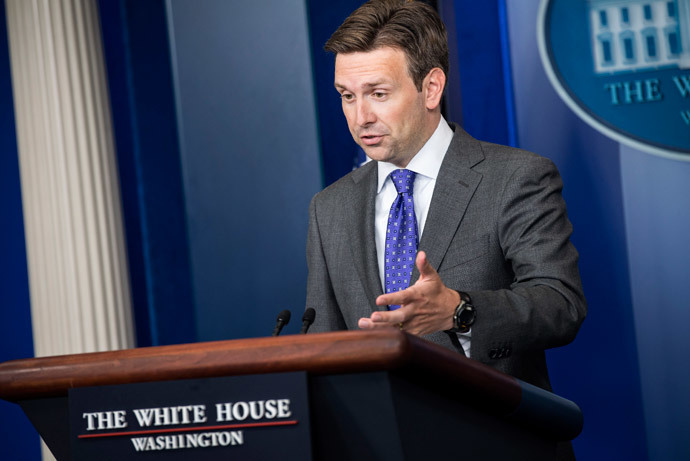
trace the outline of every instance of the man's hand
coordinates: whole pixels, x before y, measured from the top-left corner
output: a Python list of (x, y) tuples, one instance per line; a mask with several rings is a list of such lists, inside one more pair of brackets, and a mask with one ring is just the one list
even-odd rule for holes
[(376, 300), (376, 304), (380, 306), (389, 305), (401, 305), (401, 308), (393, 311), (378, 311), (373, 313), (370, 318), (361, 318), (357, 325), (362, 329), (374, 329), (395, 327), (416, 335), (423, 335), (438, 331), (448, 330), (453, 327), (453, 316), (454, 310), (460, 303), (459, 293), (445, 286), (435, 269), (428, 262), (425, 252), (419, 251), (416, 258), (416, 265), (420, 273), (418, 281), (412, 286), (402, 291), (381, 295)]

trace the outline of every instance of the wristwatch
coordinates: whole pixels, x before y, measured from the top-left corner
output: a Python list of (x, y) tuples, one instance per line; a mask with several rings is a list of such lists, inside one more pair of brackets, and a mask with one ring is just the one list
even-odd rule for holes
[(455, 309), (453, 317), (453, 327), (450, 331), (458, 333), (465, 333), (469, 331), (476, 318), (476, 312), (471, 300), (470, 296), (466, 293), (458, 291), (461, 299), (460, 304)]

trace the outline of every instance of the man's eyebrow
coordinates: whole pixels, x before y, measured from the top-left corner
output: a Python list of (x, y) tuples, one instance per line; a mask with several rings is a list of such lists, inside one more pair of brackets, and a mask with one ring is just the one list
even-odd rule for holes
[[(390, 84), (390, 82), (383, 80), (379, 80), (381, 81), (368, 82), (363, 84), (362, 87), (366, 89), (369, 89), (373, 87)], [(347, 90), (349, 89), (344, 85), (337, 82), (335, 82), (334, 85), (336, 89), (340, 89)]]

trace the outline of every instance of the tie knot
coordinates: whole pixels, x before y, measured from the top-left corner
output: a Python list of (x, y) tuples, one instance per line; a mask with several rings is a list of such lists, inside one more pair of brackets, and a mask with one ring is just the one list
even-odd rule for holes
[(398, 169), (390, 173), (390, 176), (396, 189), (399, 194), (404, 193), (408, 193), (412, 195), (415, 176), (415, 172), (405, 169)]

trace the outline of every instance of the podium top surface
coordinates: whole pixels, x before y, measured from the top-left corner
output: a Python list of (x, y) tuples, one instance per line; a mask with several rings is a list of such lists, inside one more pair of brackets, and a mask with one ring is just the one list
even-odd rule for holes
[(139, 348), (123, 350), (14, 360), (0, 364), (0, 398), (10, 401), (66, 395), (69, 388), (155, 381), (297, 371), (306, 371), (312, 374), (348, 373), (381, 370), (402, 370), (432, 373), (446, 379), (482, 389), (481, 394), (501, 395), (504, 404), (514, 408), (520, 398), (520, 387), (516, 379), (484, 365), (422, 339), (396, 330), (374, 332), (352, 331), (244, 339)]
[(582, 429), (582, 415), (576, 404), (418, 337), (396, 330), (350, 331), (244, 339), (129, 349), (125, 350), (23, 359), (0, 363), (0, 398), (14, 402), (52, 397), (66, 397), (70, 388), (228, 376), (303, 371), (313, 375), (387, 371), (421, 381), (430, 386), (448, 389), (470, 396), (473, 403), (489, 412), (515, 418), (547, 429), (561, 440), (573, 439)]

